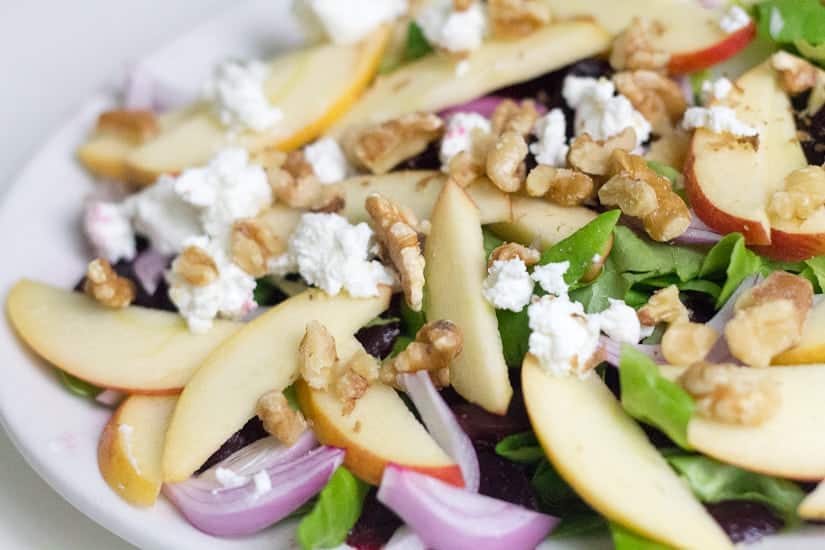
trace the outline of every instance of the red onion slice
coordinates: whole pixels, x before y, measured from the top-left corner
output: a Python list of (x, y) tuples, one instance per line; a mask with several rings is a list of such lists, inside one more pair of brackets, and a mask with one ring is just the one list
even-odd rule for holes
[[(445, 120), (457, 113), (476, 113), (489, 119), (500, 103), (508, 98), (505, 97), (491, 95), (475, 99), (443, 110), (438, 114)], [(545, 106), (537, 103), (536, 108), (537, 112), (541, 115), (545, 114), (547, 110)]]
[[(600, 343), (606, 353), (606, 357), (605, 361), (613, 365), (618, 367), (620, 363), (622, 343), (616, 341), (603, 334), (600, 338)], [(645, 344), (631, 344), (638, 350), (651, 358), (658, 364), (668, 364), (661, 352), (661, 348), (659, 345)]]
[(406, 391), (416, 408), (429, 432), (446, 453), (459, 465), (464, 479), (465, 488), (472, 492), (477, 492), (480, 484), (480, 469), (477, 455), (470, 439), (461, 428), (453, 414), (433, 384), (428, 372), (420, 371), (416, 373), (402, 375), (401, 379)]
[(695, 212), (691, 211), (691, 221), (685, 233), (673, 240), (678, 244), (716, 244), (723, 236), (708, 226), (697, 216)]
[(534, 512), (510, 503), (460, 489), (426, 475), (403, 469), (395, 465), (390, 465), (385, 468), (377, 498), (405, 521), (427, 547), (443, 550), (496, 550), (505, 548), (511, 550), (534, 549), (542, 541), (558, 522), (557, 518)]
[(96, 396), (95, 399), (100, 404), (110, 408), (116, 408), (127, 396), (126, 394), (115, 390), (107, 389)]
[(345, 452), (340, 449), (324, 446), (313, 450), (299, 458), (278, 464), (264, 470), (269, 479), (269, 490), (257, 495), (255, 484), (251, 482), (241, 487), (219, 491), (208, 490), (187, 482), (164, 485), (164, 493), (188, 521), (196, 528), (210, 535), (226, 537), (249, 535), (268, 527), (287, 517), (320, 491), (343, 461)]
[(135, 259), (133, 266), (135, 274), (140, 284), (148, 295), (154, 295), (163, 276), (163, 273), (169, 264), (170, 257), (150, 248), (140, 253)]

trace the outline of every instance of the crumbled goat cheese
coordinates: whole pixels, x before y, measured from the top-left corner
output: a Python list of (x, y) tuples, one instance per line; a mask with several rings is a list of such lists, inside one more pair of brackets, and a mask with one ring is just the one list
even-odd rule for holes
[(270, 476), (266, 470), (261, 470), (254, 475), (252, 479), (254, 484), (254, 491), (252, 495), (252, 499), (257, 499), (271, 491), (272, 487)]
[(488, 269), (488, 274), (483, 284), (483, 296), (497, 309), (504, 309), (516, 312), (521, 311), (530, 301), (533, 293), (534, 283), (527, 271), (524, 261), (518, 258), (506, 260), (496, 260)]
[(749, 25), (751, 20), (746, 11), (738, 5), (732, 5), (719, 20), (719, 25), (722, 30), (728, 33), (733, 33)]
[(303, 215), (289, 240), (287, 253), (270, 261), (270, 270), (279, 275), (294, 272), (299, 273), (306, 282), (322, 289), (330, 295), (336, 295), (344, 290), (354, 297), (378, 296), (379, 285), (394, 285), (397, 279), (391, 269), (372, 259), (375, 249), (372, 229), (364, 222), (353, 226), (341, 215), (324, 213), (309, 213)]
[(720, 100), (725, 98), (733, 88), (733, 85), (729, 79), (723, 77), (714, 81), (710, 80), (705, 80), (702, 84), (701, 91), (703, 102), (706, 104), (714, 100)]
[(632, 127), (636, 133), (637, 147), (649, 139), (651, 130), (650, 123), (637, 111), (624, 95), (615, 95), (615, 88), (612, 82), (605, 78), (598, 79), (587, 77), (567, 76), (563, 86), (563, 95), (568, 105), (576, 110), (574, 125), (576, 135), (587, 133), (595, 140), (605, 140), (620, 133), (627, 127)]
[(132, 260), (136, 254), (136, 247), (135, 236), (128, 213), (120, 204), (97, 201), (93, 201), (86, 205), (83, 220), (84, 231), (94, 250), (96, 256), (106, 258), (112, 265), (120, 260)]
[(131, 425), (125, 424), (119, 424), (118, 431), (123, 441), (126, 455), (128, 461), (136, 473), (140, 474), (141, 472), (139, 464), (133, 454), (132, 437), (134, 433), (134, 429)]
[(600, 328), (608, 337), (618, 342), (623, 343), (635, 344), (639, 342), (641, 338), (641, 326), (636, 311), (622, 300), (608, 298), (609, 303), (609, 307), (600, 313), (590, 316), (596, 318)]
[(728, 107), (720, 106), (713, 106), (709, 108), (693, 107), (689, 108), (685, 113), (682, 123), (683, 127), (688, 130), (699, 128), (705, 128), (717, 133), (727, 132), (735, 136), (746, 137), (758, 136), (758, 130), (744, 123), (738, 119), (734, 110)]
[(566, 163), (566, 158), (569, 148), (566, 143), (566, 123), (564, 114), (561, 109), (556, 108), (538, 119), (532, 132), (539, 140), (530, 145), (530, 151), (535, 157), (536, 163), (559, 167), (563, 167)]
[(545, 296), (531, 304), (528, 308), (529, 325), (531, 332), (528, 342), (529, 352), (534, 355), (543, 367), (553, 374), (560, 375), (574, 372), (583, 378), (589, 375), (592, 369), (585, 370), (588, 362), (599, 347), (599, 320), (586, 316), (581, 304), (570, 300), (566, 294), (558, 297)]
[(471, 152), (473, 144), (473, 133), (489, 134), (492, 130), (490, 121), (478, 113), (467, 113), (459, 112), (451, 116), (447, 122), (444, 136), (441, 143), (439, 157), (442, 164), (445, 168), (454, 156), (464, 151)]
[(165, 255), (173, 254), (182, 250), (184, 240), (194, 235), (203, 233), (197, 209), (183, 200), (175, 191), (175, 178), (168, 176), (162, 176), (151, 186), (125, 200), (122, 204), (125, 212), (131, 219), (135, 232), (145, 237), (150, 241), (152, 248)]
[(253, 294), (256, 284), (255, 279), (229, 260), (221, 244), (205, 236), (189, 238), (184, 243), (184, 247), (195, 246), (208, 253), (218, 268), (218, 278), (210, 284), (199, 286), (191, 285), (181, 276), (174, 272), (174, 268), (166, 273), (166, 279), (169, 285), (169, 297), (187, 322), (192, 332), (204, 332), (211, 328), (213, 319), (219, 316), (232, 319), (239, 319), (257, 307)]
[(215, 109), (223, 124), (235, 130), (250, 129), (258, 132), (262, 132), (275, 126), (283, 117), (282, 111), (270, 103), (265, 93), (265, 86), (270, 70), (267, 65), (259, 61), (242, 62), (230, 60), (216, 66), (213, 76), (204, 89), (204, 95), (207, 100), (214, 102)]
[(227, 237), (233, 223), (239, 219), (255, 216), (272, 202), (272, 193), (264, 169), (257, 165), (249, 163), (248, 153), (243, 149), (236, 148), (222, 151), (217, 155), (204, 167), (188, 169), (175, 180), (174, 190), (184, 201), (197, 209), (204, 232), (211, 237), (222, 238)]
[(534, 281), (538, 283), (545, 292), (558, 296), (566, 295), (570, 287), (565, 283), (564, 276), (568, 270), (570, 265), (569, 261), (563, 262), (551, 263), (540, 265), (535, 267), (531, 276)]
[(215, 471), (215, 479), (221, 484), (224, 489), (232, 489), (241, 487), (249, 483), (249, 478), (246, 476), (240, 475), (228, 468), (225, 468), (218, 466)]
[(774, 7), (771, 10), (769, 21), (769, 33), (773, 39), (777, 39), (780, 34), (784, 28), (785, 23), (782, 15), (778, 8)]
[(332, 41), (338, 44), (349, 44), (357, 42), (381, 25), (405, 14), (408, 9), (407, 0), (305, 0), (324, 28), (327, 35)]
[(351, 173), (351, 169), (344, 153), (336, 140), (332, 138), (323, 138), (304, 148), (304, 156), (306, 160), (312, 167), (314, 173), (322, 184), (330, 184), (342, 181)]
[(486, 30), (486, 18), (484, 10), (480, 2), (474, 2), (468, 9), (461, 11), (455, 11), (453, 0), (436, 0), (421, 11), (416, 20), (424, 35), (430, 43), (450, 52), (468, 52), (476, 49), (481, 46)]

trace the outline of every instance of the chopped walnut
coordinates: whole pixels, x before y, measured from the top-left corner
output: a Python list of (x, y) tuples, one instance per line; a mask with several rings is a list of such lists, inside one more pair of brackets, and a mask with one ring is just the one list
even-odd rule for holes
[(272, 390), (259, 398), (256, 407), (256, 413), (262, 422), (265, 430), (281, 442), (288, 446), (294, 444), (307, 428), (307, 423), (300, 411), (292, 409), (282, 391)]
[(84, 288), (84, 292), (98, 302), (107, 307), (115, 309), (125, 308), (131, 304), (135, 297), (136, 291), (134, 283), (129, 279), (119, 276), (105, 259), (98, 258), (88, 264)]
[(670, 325), (662, 337), (661, 350), (664, 357), (671, 365), (691, 365), (705, 359), (719, 337), (719, 333), (711, 327), (704, 324), (688, 322), (679, 322)]
[(810, 281), (801, 276), (782, 271), (775, 271), (759, 284), (746, 292), (738, 299), (735, 305), (735, 312), (750, 307), (780, 299), (786, 299), (792, 301), (798, 313), (798, 320), (800, 331), (813, 304), (813, 287)]
[(786, 177), (784, 190), (776, 192), (772, 196), (768, 207), (769, 213), (781, 220), (807, 220), (825, 205), (825, 168), (814, 165), (795, 170)]
[(475, 2), (477, 0), (453, 0), (453, 9), (456, 11), (465, 11), (471, 7)]
[(545, 197), (552, 202), (564, 206), (578, 206), (592, 199), (594, 195), (595, 187), (593, 179), (586, 174), (569, 169), (552, 167), (547, 165), (538, 165), (530, 171), (526, 180), (526, 190), (529, 196)]
[(528, 153), (528, 147), (523, 137), (515, 132), (505, 132), (490, 151), (487, 157), (486, 166), (487, 175), (494, 184), (501, 190), (505, 192), (514, 192), (519, 190), (525, 178), (526, 167), (524, 162)]
[(400, 163), (424, 151), (429, 143), (441, 137), (444, 128), (441, 118), (431, 113), (416, 112), (404, 115), (398, 118), (358, 130), (346, 144), (352, 159), (375, 174), (385, 174)]
[(340, 190), (325, 186), (322, 190), (318, 198), (311, 208), (311, 211), (315, 213), (337, 213), (343, 210), (346, 206), (346, 199)]
[(136, 144), (144, 143), (158, 134), (160, 129), (156, 116), (151, 111), (137, 110), (114, 110), (102, 113), (98, 118), (96, 130), (100, 132), (117, 134), (125, 137)]
[(529, 248), (516, 243), (508, 242), (499, 246), (492, 251), (488, 263), (488, 267), (492, 265), (494, 261), (506, 261), (512, 259), (519, 259), (524, 262), (526, 266), (531, 266), (537, 264), (540, 260), (541, 255), (539, 251), (533, 248)]
[(617, 70), (631, 70), (644, 69), (664, 72), (670, 60), (670, 54), (666, 52), (655, 49), (651, 41), (652, 37), (663, 33), (664, 29), (660, 22), (641, 18), (634, 18), (629, 27), (614, 40), (610, 58), (610, 65)]
[(632, 151), (636, 146), (636, 134), (632, 127), (628, 127), (618, 134), (604, 141), (593, 140), (589, 134), (585, 133), (575, 138), (570, 147), (567, 158), (568, 164), (573, 168), (587, 174), (600, 176), (607, 175), (611, 156), (615, 150), (620, 149), (626, 151)]
[(416, 372), (424, 370), (429, 372), (434, 383), (438, 387), (444, 387), (449, 385), (449, 370), (450, 364), (461, 352), (463, 344), (463, 338), (459, 327), (450, 321), (440, 320), (428, 323), (419, 330), (414, 341), (403, 351), (392, 360), (384, 365), (381, 370), (381, 380), (385, 383), (398, 387), (397, 375)]
[(312, 208), (320, 199), (322, 192), (322, 185), (315, 174), (314, 170), (304, 156), (303, 151), (293, 151), (281, 157), (283, 162), (279, 165), (277, 162), (278, 156), (273, 154), (270, 160), (271, 164), (266, 169), (270, 185), (276, 198), (291, 208), (304, 209)]
[(602, 206), (617, 206), (624, 214), (634, 217), (641, 217), (649, 215), (658, 208), (658, 202), (656, 192), (648, 183), (643, 180), (620, 174), (612, 177), (599, 189), (598, 196)]
[(496, 136), (500, 136), (506, 132), (514, 132), (524, 137), (530, 134), (539, 116), (534, 100), (524, 100), (518, 103), (510, 99), (504, 99), (496, 108), (491, 117), (491, 121), (492, 133)]
[(687, 102), (681, 89), (675, 81), (655, 71), (643, 70), (617, 72), (612, 78), (618, 92), (626, 97), (633, 105), (650, 123), (655, 133), (662, 135), (669, 134), (682, 118), (687, 107)]
[(199, 247), (195, 246), (188, 246), (179, 254), (172, 264), (172, 271), (181, 277), (189, 284), (195, 286), (205, 286), (210, 284), (217, 280), (219, 273), (218, 267), (211, 255), (206, 251)]
[(327, 390), (332, 379), (334, 365), (338, 363), (338, 358), (335, 341), (324, 325), (317, 321), (312, 321), (307, 324), (305, 333), (299, 345), (299, 368), (301, 376), (312, 389)]
[(679, 323), (684, 323), (689, 321), (689, 314), (688, 310), (681, 301), (679, 297), (679, 290), (675, 285), (671, 285), (655, 292), (644, 306), (638, 310), (638, 316), (641, 324), (647, 326), (654, 326), (660, 323), (674, 324)]
[(768, 367), (774, 356), (796, 345), (802, 336), (799, 321), (799, 313), (792, 300), (779, 299), (752, 306), (739, 310), (725, 327), (725, 336), (732, 355), (744, 363), (754, 367)]
[(488, 9), (493, 35), (508, 38), (519, 38), (530, 34), (550, 22), (550, 11), (548, 6), (540, 0), (488, 0)]
[(462, 151), (451, 158), (447, 166), (447, 173), (459, 186), (466, 187), (485, 174), (486, 164), (470, 152), (466, 151)]
[(781, 85), (784, 90), (790, 94), (798, 94), (811, 89), (817, 84), (818, 78), (818, 69), (812, 64), (803, 59), (783, 51), (774, 54), (771, 59), (772, 67), (779, 72)]
[(419, 244), (418, 229), (419, 223), (412, 211), (395, 203), (377, 194), (372, 194), (366, 199), (365, 207), (372, 219), (377, 238), (390, 258), (399, 275), (407, 304), (415, 311), (421, 311), (423, 299), (425, 261)]
[(284, 241), (273, 233), (265, 224), (255, 219), (244, 219), (235, 222), (232, 227), (230, 238), (230, 249), (232, 261), (248, 273), (256, 278), (264, 276), (268, 271), (267, 266), (268, 260), (284, 252), (286, 247)]
[(741, 367), (725, 364), (712, 364), (700, 362), (692, 365), (681, 374), (677, 382), (695, 399), (697, 413), (709, 419), (725, 423), (752, 426), (761, 425), (776, 412), (780, 399), (777, 388), (766, 378), (751, 380), (741, 376)]

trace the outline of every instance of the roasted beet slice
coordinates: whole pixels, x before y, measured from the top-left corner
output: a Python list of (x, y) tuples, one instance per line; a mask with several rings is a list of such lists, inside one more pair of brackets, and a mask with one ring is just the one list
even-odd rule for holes
[(825, 161), (825, 106), (821, 107), (817, 112), (811, 115), (805, 113), (811, 92), (806, 92), (792, 97), (796, 126), (800, 136), (800, 142), (808, 163), (812, 165), (822, 165)]
[(707, 509), (733, 542), (746, 544), (753, 543), (768, 535), (778, 532), (784, 525), (783, 521), (779, 518), (766, 506), (760, 503), (744, 501), (722, 501), (722, 502), (705, 505)]
[(462, 429), (466, 432), (477, 448), (492, 447), (506, 436), (531, 430), (530, 424), (519, 393), (515, 394), (507, 415), (501, 416), (490, 413), (479, 407), (463, 400), (451, 390), (443, 392), (444, 396), (454, 413)]
[(387, 323), (375, 325), (361, 328), (354, 336), (362, 345), (367, 353), (377, 358), (382, 359), (386, 358), (391, 352), (400, 333), (400, 322), (395, 321)]
[(194, 474), (197, 475), (217, 464), (241, 449), (269, 435), (264, 429), (262, 422), (256, 415), (246, 423), (243, 428), (234, 434), (212, 455), (207, 460)]
[(390, 510), (376, 499), (376, 489), (371, 489), (365, 499), (362, 514), (358, 521), (351, 531), (347, 539), (347, 544), (359, 550), (380, 550), (392, 536), (395, 531), (402, 525), (402, 521)]
[(492, 449), (478, 449), (478, 455), (481, 474), (479, 493), (487, 496), (505, 501), (533, 510), (538, 510), (538, 505), (536, 497), (531, 485), (529, 476), (526, 467), (510, 461), (498, 455)]

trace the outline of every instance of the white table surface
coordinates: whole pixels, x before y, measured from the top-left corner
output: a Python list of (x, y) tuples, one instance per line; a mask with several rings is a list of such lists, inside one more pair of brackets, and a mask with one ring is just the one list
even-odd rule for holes
[[(0, 147), (0, 197), (4, 194), (15, 175), (43, 140), (95, 90), (109, 82), (128, 61), (150, 52), (192, 24), (231, 7), (233, 0), (151, 0), (125, 1), (99, 0), (0, 0), (0, 119), (3, 137)], [(0, 549), (122, 550), (132, 547), (89, 520), (54, 493), (27, 465), (14, 448), (5, 433), (0, 428)]]

